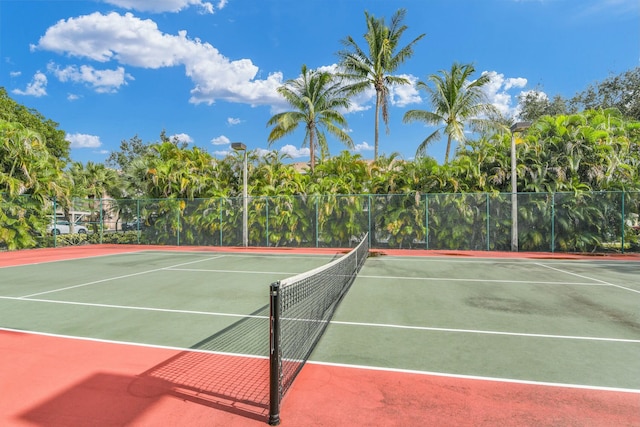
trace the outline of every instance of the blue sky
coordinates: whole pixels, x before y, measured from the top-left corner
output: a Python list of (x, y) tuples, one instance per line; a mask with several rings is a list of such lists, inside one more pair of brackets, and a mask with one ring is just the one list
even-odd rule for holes
[[(0, 85), (6, 88), (12, 98), (57, 122), (71, 143), (71, 160), (101, 162), (124, 141), (137, 135), (145, 142), (158, 141), (161, 130), (220, 157), (229, 152), (231, 142), (243, 141), (250, 150), (278, 150), (290, 154), (294, 161), (308, 161), (308, 148), (302, 148), (302, 130), (269, 145), (267, 119), (288, 107), (275, 91), (287, 80), (297, 78), (304, 63), (310, 68), (335, 66), (342, 39), (350, 35), (364, 48), (365, 12), (388, 20), (399, 7), (407, 10), (402, 46), (423, 33), (427, 34), (416, 46), (414, 54), (396, 73), (416, 82), (451, 66), (453, 62), (474, 63), (477, 78), (483, 71), (492, 74), (486, 95), (507, 117), (517, 115), (519, 93), (535, 90), (547, 95), (570, 97), (592, 84), (640, 65), (640, 1), (634, 0), (189, 0), (0, 0)], [(402, 117), (408, 109), (430, 109), (423, 93), (405, 87), (392, 90), (389, 135), (381, 125), (380, 154), (399, 153), (404, 159), (413, 159), (417, 146), (433, 130), (420, 123), (402, 124)], [(373, 159), (373, 91), (359, 96), (345, 116), (358, 154)], [(446, 143), (444, 139), (428, 148), (428, 153), (442, 163)], [(346, 148), (340, 142), (331, 139), (329, 147), (333, 156)]]

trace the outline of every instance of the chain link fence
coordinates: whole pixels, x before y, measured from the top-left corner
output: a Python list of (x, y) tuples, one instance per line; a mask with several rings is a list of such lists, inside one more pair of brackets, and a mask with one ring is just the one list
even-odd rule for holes
[[(512, 201), (510, 193), (434, 194), (414, 194), (400, 195), (329, 195), (249, 197), (247, 217), (248, 245), (256, 247), (353, 247), (367, 231), (373, 248), (502, 251), (510, 251), (512, 239)], [(241, 246), (243, 242), (242, 197), (188, 200), (178, 199), (91, 199), (75, 200), (68, 207), (51, 200), (37, 200), (27, 196), (9, 198), (0, 195), (0, 250), (96, 243), (195, 246)], [(538, 252), (640, 252), (640, 192), (584, 192), (580, 193), (520, 193), (517, 197), (517, 217), (518, 250)]]

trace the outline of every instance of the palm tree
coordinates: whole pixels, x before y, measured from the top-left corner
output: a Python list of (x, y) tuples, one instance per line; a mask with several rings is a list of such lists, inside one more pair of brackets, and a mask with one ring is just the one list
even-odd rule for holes
[(498, 116), (497, 108), (488, 103), (482, 87), (490, 81), (489, 75), (484, 74), (475, 80), (468, 80), (475, 71), (474, 65), (454, 63), (449, 72), (442, 70), (437, 74), (429, 75), (428, 80), (433, 86), (423, 81), (419, 81), (416, 86), (427, 92), (433, 111), (417, 110), (411, 110), (406, 112), (403, 119), (405, 123), (416, 121), (422, 121), (432, 125), (443, 124), (444, 128), (439, 128), (429, 135), (417, 148), (416, 156), (425, 155), (427, 146), (432, 142), (440, 138), (441, 129), (448, 137), (444, 163), (448, 163), (452, 140), (462, 143), (466, 142), (465, 129), (465, 124), (469, 123), (472, 130), (479, 131), (500, 127), (494, 122), (481, 116), (486, 115)]
[(48, 199), (53, 196), (56, 200), (67, 202), (69, 191), (69, 181), (62, 172), (63, 162), (51, 154), (44, 142), (44, 138), (37, 132), (17, 122), (8, 122), (0, 119), (0, 248), (17, 249), (32, 247), (37, 244), (36, 235), (44, 230), (47, 224), (46, 214), (50, 213)]
[(349, 105), (349, 101), (342, 91), (340, 84), (331, 73), (314, 70), (308, 70), (304, 64), (299, 79), (289, 80), (282, 86), (278, 88), (278, 92), (287, 100), (294, 110), (276, 114), (267, 122), (267, 126), (274, 126), (268, 137), (269, 145), (281, 138), (294, 132), (301, 123), (305, 125), (305, 135), (303, 146), (308, 143), (310, 151), (311, 173), (315, 167), (315, 155), (316, 145), (320, 148), (323, 159), (328, 153), (326, 135), (323, 129), (335, 136), (349, 148), (353, 148), (353, 141), (345, 130), (347, 122), (338, 109), (346, 109)]
[(196, 147), (190, 149), (181, 147), (171, 142), (151, 144), (149, 151), (144, 159), (144, 163), (134, 163), (133, 174), (146, 183), (145, 193), (152, 198), (179, 198), (192, 200), (199, 197), (216, 196), (217, 189), (213, 177), (215, 173), (215, 164), (210, 154)]
[(319, 166), (315, 179), (309, 187), (309, 192), (319, 194), (360, 194), (364, 192), (364, 187), (370, 180), (368, 164), (362, 158), (360, 154), (352, 154), (348, 151), (344, 151), (339, 155), (334, 157)]
[(254, 183), (253, 187), (256, 194), (264, 196), (298, 195), (303, 193), (305, 185), (305, 179), (309, 175), (298, 173), (292, 165), (283, 163), (285, 159), (292, 158), (287, 154), (280, 153), (276, 151), (270, 151), (261, 157), (259, 164), (252, 179)]
[(400, 38), (408, 27), (401, 24), (406, 14), (406, 10), (400, 8), (391, 19), (390, 27), (386, 26), (383, 18), (378, 19), (365, 12), (367, 31), (364, 36), (367, 44), (368, 53), (360, 47), (350, 35), (342, 41), (345, 49), (337, 53), (341, 60), (341, 66), (345, 69), (344, 77), (352, 82), (345, 88), (353, 95), (372, 87), (376, 90), (374, 140), (375, 141), (374, 160), (378, 158), (379, 142), (379, 118), (381, 113), (388, 132), (389, 108), (389, 94), (391, 85), (406, 85), (412, 83), (406, 78), (392, 75), (402, 63), (412, 56), (414, 45), (426, 35), (421, 34), (403, 48), (399, 48)]
[[(95, 233), (102, 226), (101, 221), (108, 219), (111, 215), (117, 211), (117, 206), (111, 201), (103, 203), (103, 199), (110, 197), (117, 197), (121, 196), (121, 179), (118, 173), (113, 169), (107, 167), (103, 164), (89, 161), (86, 165), (80, 162), (76, 162), (72, 163), (67, 174), (73, 182), (72, 195), (76, 198), (73, 202), (72, 206), (74, 210), (89, 211), (91, 216), (87, 219), (91, 221), (92, 227)], [(67, 215), (71, 212), (65, 212)]]
[(69, 170), (69, 173), (74, 183), (73, 192), (73, 196), (82, 198), (99, 199), (109, 196), (116, 197), (120, 196), (120, 179), (118, 173), (114, 170), (107, 167), (104, 164), (88, 161), (85, 166), (82, 162), (73, 162)]

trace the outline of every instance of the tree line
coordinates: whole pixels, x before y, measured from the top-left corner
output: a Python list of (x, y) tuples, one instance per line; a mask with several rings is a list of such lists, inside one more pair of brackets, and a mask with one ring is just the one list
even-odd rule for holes
[[(351, 37), (344, 38), (339, 72), (331, 73), (301, 67), (301, 77), (286, 82), (278, 91), (290, 104), (291, 110), (274, 115), (267, 123), (271, 130), (267, 139), (268, 145), (294, 131), (300, 124), (306, 128), (304, 143), (311, 149), (310, 163), (301, 167), (279, 152), (248, 152), (249, 192), (252, 196), (295, 196), (333, 194), (399, 194), (420, 196), (433, 193), (510, 192), (510, 169), (511, 125), (516, 118), (502, 118), (481, 94), (488, 77), (471, 78), (475, 70), (471, 64), (453, 64), (449, 70), (441, 70), (416, 85), (428, 95), (430, 110), (409, 110), (404, 117), (405, 123), (419, 121), (440, 126), (417, 146), (415, 160), (404, 160), (397, 153), (378, 155), (378, 135), (379, 117), (386, 123), (389, 115), (388, 97), (391, 86), (410, 83), (392, 74), (410, 57), (421, 35), (402, 47), (404, 9), (398, 11), (387, 26), (384, 20), (365, 13), (367, 28), (363, 48)], [(4, 205), (0, 218), (0, 242), (23, 241), (22, 248), (33, 244), (33, 230), (42, 230), (45, 224), (44, 201), (53, 199), (68, 212), (74, 199), (99, 199), (106, 196), (118, 199), (193, 199), (231, 197), (242, 194), (242, 153), (233, 152), (220, 160), (201, 148), (188, 146), (161, 133), (157, 141), (145, 142), (136, 136), (120, 142), (119, 150), (112, 152), (104, 163), (71, 162), (65, 134), (55, 122), (11, 99), (4, 88), (0, 88), (0, 191)], [(517, 119), (532, 121), (530, 128), (517, 140), (517, 188), (522, 192), (640, 191), (640, 67), (592, 85), (571, 99), (542, 97), (538, 92), (529, 92), (520, 99), (521, 113)], [(343, 129), (347, 122), (340, 111), (348, 106), (350, 97), (372, 86), (377, 91), (374, 130), (376, 151), (373, 162), (346, 151), (331, 157), (327, 147), (327, 132), (352, 148), (352, 141)], [(447, 139), (447, 155), (442, 165), (427, 155), (426, 147), (444, 134)], [(28, 194), (33, 203), (26, 211), (8, 205), (8, 199)], [(467, 137), (466, 127), (475, 132), (473, 138)]]

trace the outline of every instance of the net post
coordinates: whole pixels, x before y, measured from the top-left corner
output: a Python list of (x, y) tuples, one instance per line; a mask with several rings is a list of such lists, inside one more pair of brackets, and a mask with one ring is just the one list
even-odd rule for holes
[(269, 367), (269, 391), (270, 395), (269, 410), (269, 425), (278, 425), (280, 422), (280, 380), (281, 376), (280, 351), (280, 282), (275, 282), (270, 285), (270, 344)]

